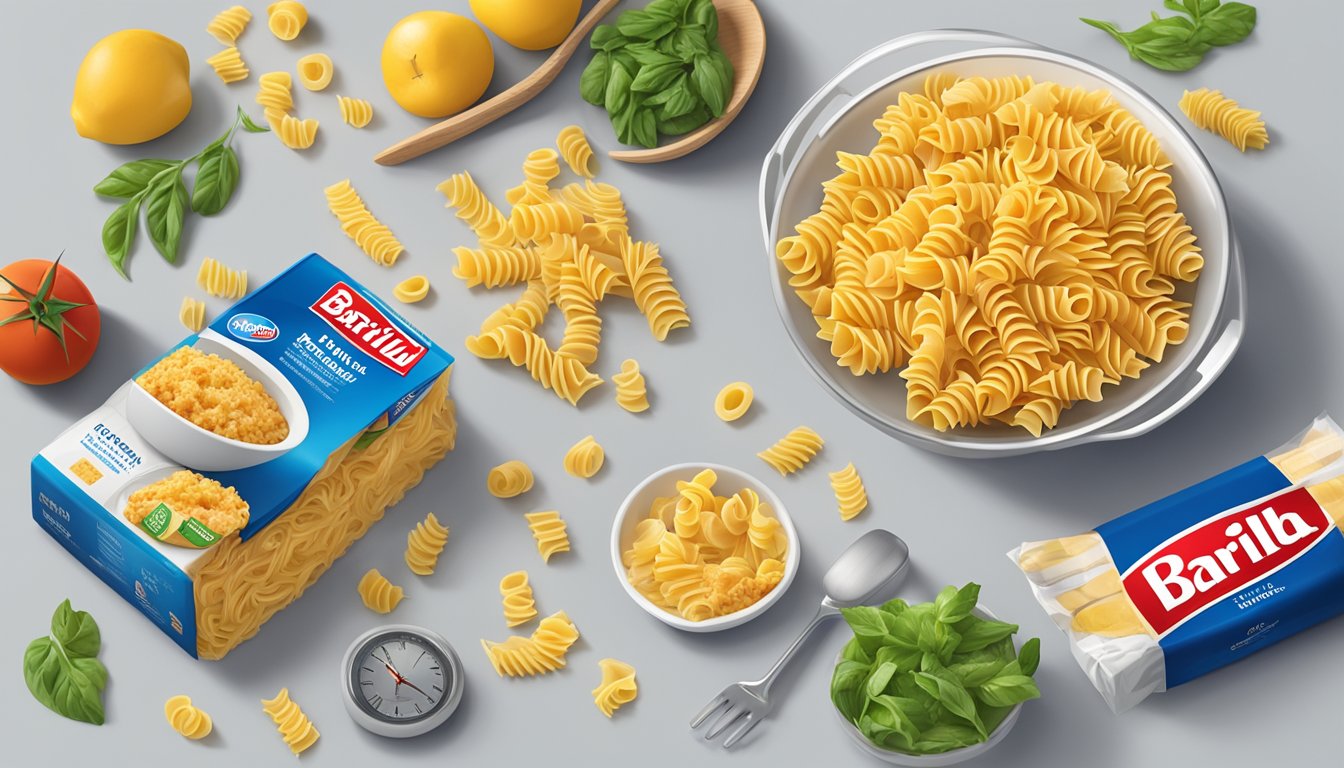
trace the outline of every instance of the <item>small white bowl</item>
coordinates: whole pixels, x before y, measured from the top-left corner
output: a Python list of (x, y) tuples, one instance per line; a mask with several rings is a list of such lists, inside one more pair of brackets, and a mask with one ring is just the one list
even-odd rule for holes
[(305, 405), (292, 384), (276, 367), (254, 352), (206, 331), (192, 345), (202, 352), (215, 354), (236, 363), (249, 377), (259, 382), (276, 402), (289, 427), (289, 435), (279, 443), (268, 445), (249, 443), (221, 436), (200, 427), (179, 415), (151, 395), (135, 381), (129, 391), (126, 405), (127, 417), (137, 432), (163, 454), (189, 468), (206, 471), (229, 471), (253, 466), (277, 458), (303, 442), (309, 432), (309, 420)]
[[(738, 626), (758, 616), (779, 600), (792, 583), (799, 567), (800, 545), (798, 534), (784, 505), (769, 487), (751, 475), (728, 466), (706, 462), (694, 462), (668, 466), (651, 474), (636, 486), (621, 504), (614, 520), (611, 537), (611, 558), (617, 579), (631, 599), (653, 617), (677, 629), (697, 633), (714, 632)], [(788, 548), (785, 556), (784, 573), (780, 583), (760, 600), (748, 607), (729, 614), (701, 621), (691, 621), (654, 604), (638, 592), (629, 582), (622, 561), (622, 554), (632, 543), (636, 525), (647, 517), (654, 500), (659, 497), (676, 496), (676, 481), (690, 479), (703, 468), (712, 470), (719, 476), (715, 488), (720, 492), (734, 493), (743, 488), (751, 488), (770, 506), (788, 538)]]

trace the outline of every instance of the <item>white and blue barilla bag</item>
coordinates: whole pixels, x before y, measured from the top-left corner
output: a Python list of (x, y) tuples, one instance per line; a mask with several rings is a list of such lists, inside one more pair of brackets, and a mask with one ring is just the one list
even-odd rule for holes
[(1282, 447), (1077, 536), (1026, 543), (1008, 554), (1026, 576), (1037, 600), (1068, 637), (1073, 655), (1114, 712), (1124, 711), (1147, 697), (1232, 663), (1344, 611), (1344, 432), (1329, 417), (1318, 418), (1308, 430)]

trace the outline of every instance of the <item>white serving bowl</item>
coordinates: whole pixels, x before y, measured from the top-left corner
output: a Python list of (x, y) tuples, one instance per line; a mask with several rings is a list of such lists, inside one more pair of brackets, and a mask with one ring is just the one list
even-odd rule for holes
[(304, 441), (309, 431), (309, 418), (301, 397), (285, 376), (270, 363), (250, 350), (207, 331), (192, 344), (198, 350), (231, 360), (250, 377), (261, 384), (278, 405), (289, 426), (289, 434), (282, 442), (269, 445), (253, 444), (221, 436), (200, 427), (179, 415), (155, 398), (135, 381), (127, 394), (126, 416), (135, 430), (163, 454), (189, 468), (205, 471), (231, 471), (257, 465), (281, 456)]
[[(1167, 421), (1205, 391), (1230, 361), (1241, 340), (1246, 302), (1240, 256), (1221, 187), (1202, 152), (1171, 114), (1133, 83), (1086, 60), (1015, 38), (978, 30), (935, 30), (902, 36), (862, 54), (823, 87), (798, 111), (765, 158), (760, 185), (760, 212), (774, 295), (786, 329), (809, 370), (833, 396), (866, 421), (900, 439), (931, 451), (966, 457), (1006, 456), (1140, 435)], [(896, 375), (854, 376), (837, 364), (825, 342), (815, 337), (816, 327), (809, 308), (792, 293), (787, 270), (775, 258), (775, 245), (799, 221), (816, 210), (821, 198), (821, 182), (835, 175), (835, 151), (869, 152), (876, 138), (871, 122), (904, 91), (922, 92), (923, 78), (934, 72), (993, 77), (1012, 74), (1108, 91), (1155, 135), (1172, 161), (1173, 190), (1202, 250), (1206, 265), (1195, 285), (1180, 284), (1175, 298), (1192, 303), (1188, 338), (1137, 377), (1108, 388), (1100, 403), (1081, 402), (1064, 412), (1057, 426), (1035, 439), (1023, 429), (994, 424), (945, 432), (906, 419), (905, 383)]]
[[(611, 559), (617, 579), (631, 599), (653, 617), (677, 629), (697, 633), (714, 632), (741, 625), (758, 616), (779, 600), (794, 580), (800, 563), (800, 540), (796, 529), (782, 502), (768, 486), (745, 472), (724, 465), (707, 462), (692, 462), (672, 465), (656, 471), (638, 484), (620, 505), (613, 523), (611, 538)], [(785, 556), (784, 573), (780, 583), (760, 600), (748, 607), (730, 614), (701, 621), (691, 621), (654, 604), (642, 595), (628, 582), (621, 555), (632, 543), (638, 523), (647, 518), (655, 498), (676, 496), (676, 481), (689, 481), (702, 469), (712, 469), (717, 475), (716, 491), (734, 493), (743, 488), (752, 488), (772, 510), (788, 538), (788, 548)]]

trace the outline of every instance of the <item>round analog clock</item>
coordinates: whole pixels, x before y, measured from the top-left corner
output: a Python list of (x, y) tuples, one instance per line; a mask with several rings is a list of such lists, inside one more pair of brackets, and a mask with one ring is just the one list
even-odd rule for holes
[(342, 683), (347, 711), (359, 725), (378, 735), (399, 738), (420, 735), (445, 722), (459, 704), (464, 688), (463, 669), (458, 655), (443, 637), (425, 628), (409, 625), (388, 625), (373, 629), (357, 638), (347, 650), (342, 667)]

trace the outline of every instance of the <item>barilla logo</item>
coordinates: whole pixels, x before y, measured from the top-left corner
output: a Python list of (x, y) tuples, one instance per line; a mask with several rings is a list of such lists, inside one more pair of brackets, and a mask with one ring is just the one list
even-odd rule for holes
[(428, 349), (389, 319), (369, 301), (344, 282), (336, 282), (309, 308), (322, 318), (339, 334), (361, 351), (404, 377), (426, 353)]
[(1313, 497), (1302, 487), (1228, 511), (1194, 526), (1164, 542), (1134, 564), (1123, 576), (1124, 590), (1158, 637), (1162, 637), (1224, 598), (1270, 576), (1309, 551), (1331, 531), (1333, 523)]
[(227, 324), (228, 331), (235, 337), (242, 340), (252, 342), (269, 342), (278, 337), (278, 326), (268, 318), (254, 313), (240, 313), (231, 317)]

